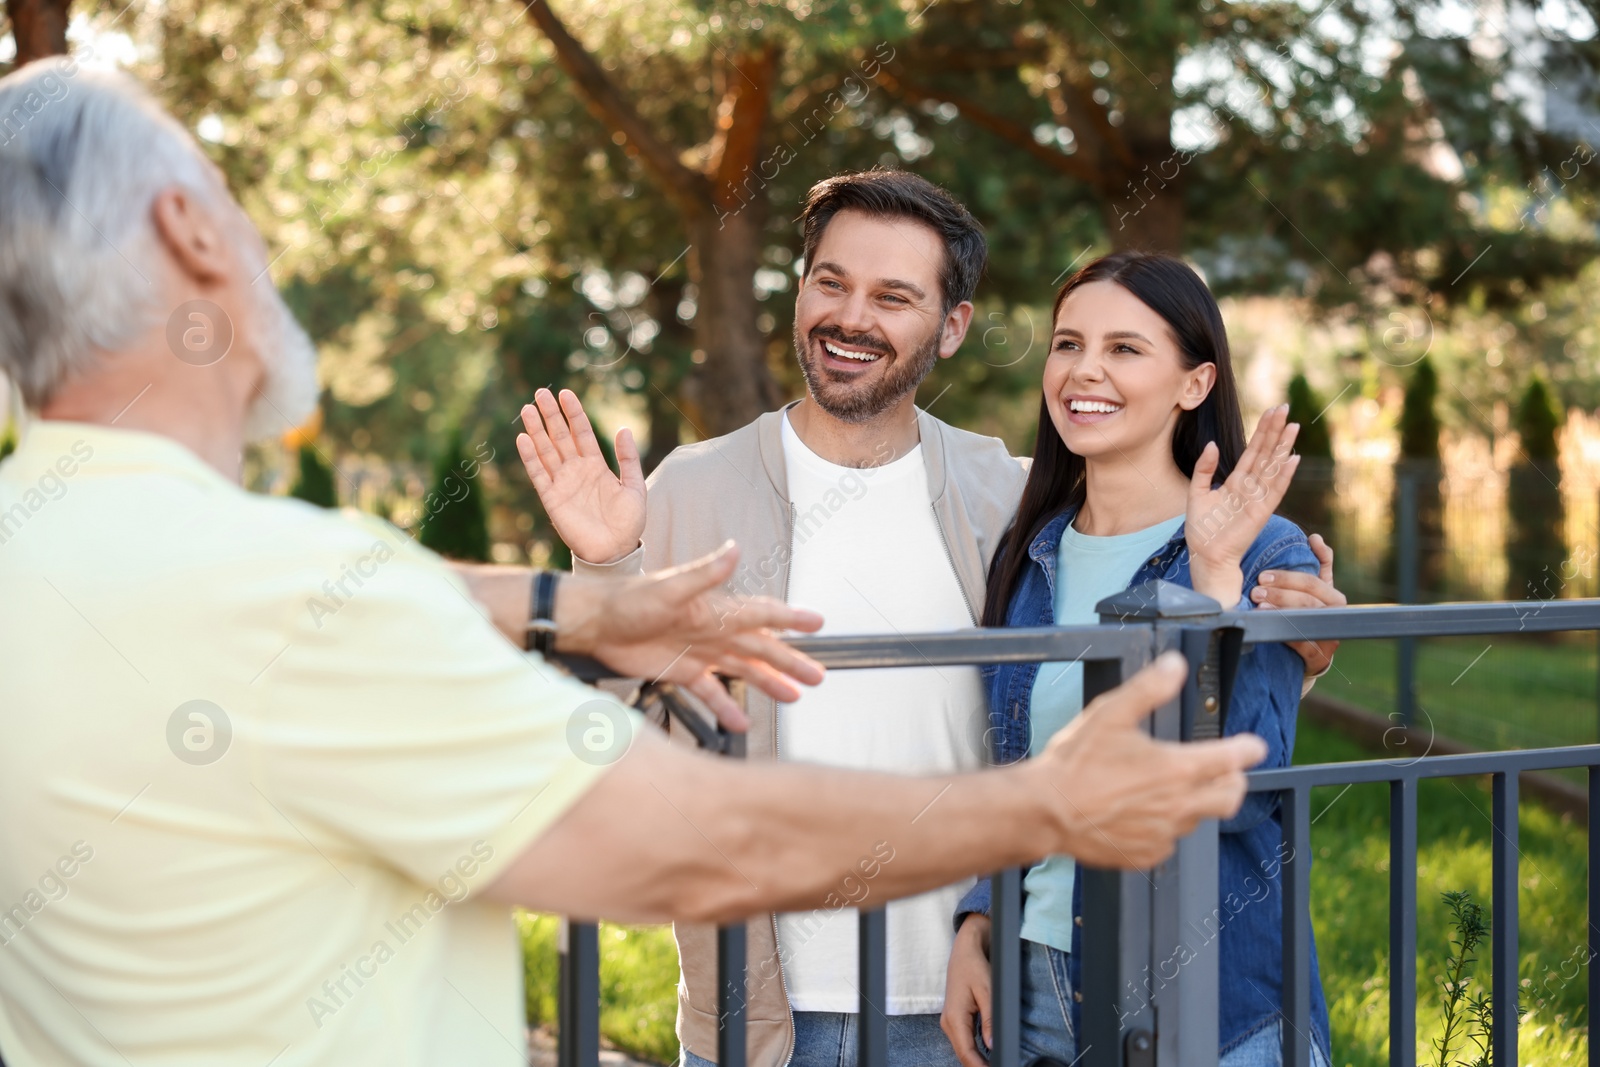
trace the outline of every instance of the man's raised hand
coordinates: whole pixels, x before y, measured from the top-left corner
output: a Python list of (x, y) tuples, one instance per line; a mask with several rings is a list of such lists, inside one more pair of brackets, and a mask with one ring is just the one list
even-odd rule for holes
[(615, 447), (621, 478), (609, 468), (583, 407), (573, 391), (562, 389), (558, 400), (548, 389), (539, 389), (534, 402), (521, 410), (525, 433), (517, 435), (517, 449), (533, 485), (558, 535), (578, 558), (590, 563), (611, 563), (637, 548), (645, 526), (646, 487), (637, 447), (630, 430), (625, 427), (616, 434)]

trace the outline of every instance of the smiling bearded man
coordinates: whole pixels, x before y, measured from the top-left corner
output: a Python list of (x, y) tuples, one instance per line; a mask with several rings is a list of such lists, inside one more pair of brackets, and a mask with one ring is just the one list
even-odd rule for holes
[[(952, 427), (915, 407), (915, 390), (938, 362), (958, 351), (973, 317), (971, 298), (987, 261), (984, 234), (968, 210), (938, 186), (907, 172), (880, 170), (832, 177), (811, 188), (802, 215), (804, 271), (795, 305), (794, 343), (809, 395), (724, 437), (676, 449), (645, 484), (630, 431), (617, 435), (621, 480), (606, 465), (576, 396), (539, 391), (518, 448), (556, 530), (573, 551), (575, 570), (606, 573), (660, 567), (702, 554), (731, 537), (747, 549), (735, 586), (820, 610), (825, 634), (920, 633), (977, 626), (991, 559), (1016, 510), (1026, 472), (1001, 441)], [(944, 775), (986, 764), (985, 703), (976, 666), (832, 672), (800, 705), (780, 705), (755, 693), (749, 701), (748, 757)], [(855, 1062), (858, 1000), (856, 904), (876, 906), (873, 873), (893, 864), (896, 843), (884, 840), (824, 908), (750, 923), (748, 989), (749, 1062), (755, 1067), (837, 1067)], [(928, 1067), (958, 1063), (939, 1025), (954, 909), (970, 880), (887, 906), (890, 1064)], [(713, 1062), (718, 1034), (715, 932), (708, 926), (679, 924), (680, 982), (678, 1031), (689, 1067)]]

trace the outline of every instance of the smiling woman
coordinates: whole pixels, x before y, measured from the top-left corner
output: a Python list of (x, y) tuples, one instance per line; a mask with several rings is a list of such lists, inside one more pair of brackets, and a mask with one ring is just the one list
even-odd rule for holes
[[(983, 620), (988, 627), (1095, 623), (1100, 600), (1157, 578), (1189, 586), (1229, 608), (1248, 610), (1252, 602), (1242, 596), (1268, 567), (1316, 573), (1317, 562), (1300, 530), (1272, 513), (1297, 465), (1290, 453), (1297, 431), (1283, 406), (1268, 411), (1246, 447), (1226, 335), (1216, 302), (1196, 273), (1173, 257), (1122, 252), (1090, 264), (1068, 281), (1056, 298), (1051, 350), (1045, 366), (1036, 452), (1017, 517), (994, 561)], [(1221, 826), (1219, 900), (1244, 902), (1219, 919), (1222, 1067), (1257, 1067), (1278, 1062), (1282, 833), (1275, 801), (1253, 797), (1241, 814)], [(1030, 870), (1025, 879), (1022, 1055), (1075, 1060), (1076, 1009), (1062, 993), (1078, 985), (1081, 896), (1074, 858), (1054, 855)], [(1037, 753), (1082, 710), (1083, 666), (1077, 662), (985, 667), (983, 676), (1001, 763)], [(1253, 732), (1269, 740), (1268, 767), (1289, 762), (1305, 664), (1286, 645), (1257, 646), (1239, 660), (1227, 722), (1228, 732)], [(961, 930), (951, 955), (943, 1027), (968, 1067), (979, 1065), (971, 1020), (974, 1010), (985, 1013), (987, 917), (987, 887), (982, 882), (961, 904)], [(1327, 1063), (1327, 1016), (1318, 986), (1313, 996), (1314, 1063)]]

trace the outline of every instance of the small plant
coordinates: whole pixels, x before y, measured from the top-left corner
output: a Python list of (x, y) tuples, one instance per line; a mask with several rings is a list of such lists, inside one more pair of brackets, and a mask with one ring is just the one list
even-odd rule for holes
[(1469, 1061), (1452, 1060), (1452, 1054), (1471, 1040), (1481, 1048), (1482, 1054), (1472, 1067), (1489, 1067), (1487, 1039), (1489, 1028), (1477, 1029), (1482, 1020), (1471, 992), (1474, 981), (1467, 969), (1476, 963), (1475, 951), (1489, 933), (1490, 923), (1482, 905), (1472, 900), (1469, 892), (1444, 892), (1441, 897), (1451, 912), (1451, 924), (1454, 930), (1453, 947), (1446, 959), (1442, 988), (1444, 1024), (1442, 1037), (1435, 1039), (1438, 1067), (1452, 1067)]
[[(1468, 970), (1477, 962), (1474, 952), (1490, 934), (1490, 920), (1484, 906), (1474, 901), (1468, 891), (1442, 893), (1442, 899), (1451, 911), (1451, 922), (1454, 932), (1451, 952), (1447, 955), (1442, 983), (1444, 1025), (1442, 1036), (1434, 1041), (1438, 1067), (1493, 1067), (1492, 1035), (1494, 1006), (1491, 996)], [(1451, 1058), (1457, 1051), (1472, 1058)], [(1526, 1013), (1518, 1006), (1517, 1013), (1519, 1021)]]

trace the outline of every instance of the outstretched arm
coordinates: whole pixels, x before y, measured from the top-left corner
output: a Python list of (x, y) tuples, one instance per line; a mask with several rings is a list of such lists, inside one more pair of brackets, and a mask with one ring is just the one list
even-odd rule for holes
[(1238, 809), (1245, 793), (1245, 770), (1265, 754), (1261, 740), (1246, 736), (1182, 745), (1153, 740), (1142, 726), (1153, 708), (1175, 696), (1187, 672), (1181, 656), (1165, 656), (1117, 689), (1096, 699), (1038, 758), (1005, 769), (944, 777), (904, 777), (794, 764), (746, 765), (668, 746), (655, 734), (642, 730), (627, 753), (485, 891), (491, 898), (539, 910), (628, 921), (729, 921), (764, 911), (820, 907), (865, 856), (881, 856), (880, 843), (893, 851), (872, 882), (873, 898), (884, 901), (931, 889), (963, 877), (1066, 852), (1096, 866), (1148, 868), (1161, 861), (1201, 819), (1225, 817)]

